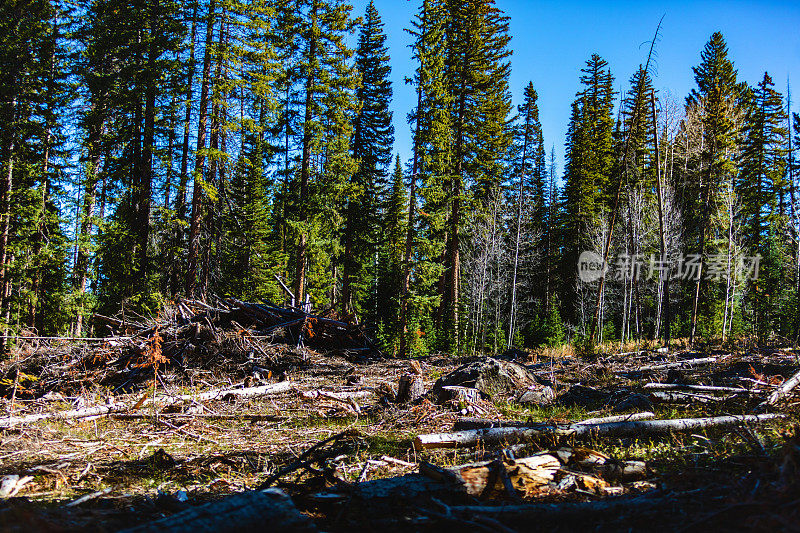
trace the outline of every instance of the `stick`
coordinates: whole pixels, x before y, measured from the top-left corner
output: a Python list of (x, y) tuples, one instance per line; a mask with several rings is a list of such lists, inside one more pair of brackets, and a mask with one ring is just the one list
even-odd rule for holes
[(272, 484), (283, 476), (302, 467), (307, 458), (314, 452), (325, 445), (332, 442), (336, 441), (345, 437), (355, 437), (359, 435), (358, 431), (353, 429), (348, 429), (343, 432), (336, 434), (321, 441), (315, 444), (309, 448), (297, 458), (294, 462), (280, 470), (265, 480), (257, 489), (262, 490), (269, 488)]
[(502, 442), (514, 443), (524, 440), (533, 440), (548, 437), (571, 437), (582, 440), (599, 437), (620, 437), (667, 434), (672, 432), (691, 431), (695, 429), (747, 423), (760, 423), (784, 417), (774, 414), (766, 415), (722, 416), (718, 417), (646, 421), (648, 420), (594, 424), (578, 424), (558, 425), (540, 424), (534, 427), (524, 428), (496, 428), (472, 430), (450, 433), (418, 435), (414, 440), (414, 448), (418, 450), (472, 446), (479, 444), (496, 444)]

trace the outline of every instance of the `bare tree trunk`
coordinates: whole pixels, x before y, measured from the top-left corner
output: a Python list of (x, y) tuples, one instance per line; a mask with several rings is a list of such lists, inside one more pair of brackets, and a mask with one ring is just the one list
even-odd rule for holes
[(517, 198), (516, 236), (515, 241), (514, 258), (511, 289), (511, 297), (509, 319), (509, 329), (507, 347), (510, 349), (513, 342), (516, 316), (516, 298), (517, 278), (521, 232), (525, 170), (527, 161), (528, 135), (526, 130), (523, 145), (522, 159)]
[[(662, 266), (667, 265), (667, 272), (659, 268), (660, 277), (663, 276), (662, 284), (663, 288), (662, 293), (662, 298), (659, 303), (660, 309), (659, 316), (663, 308), (664, 324), (665, 344), (668, 345), (670, 340), (670, 323), (671, 319), (670, 314), (669, 278), (670, 276), (666, 245), (664, 213), (664, 205), (661, 181), (660, 150), (658, 138), (658, 126), (654, 92), (651, 92), (651, 106), (653, 126), (653, 140), (655, 152), (655, 165), (657, 170), (656, 183), (659, 223), (659, 243)], [(658, 331), (655, 336), (658, 338)]]

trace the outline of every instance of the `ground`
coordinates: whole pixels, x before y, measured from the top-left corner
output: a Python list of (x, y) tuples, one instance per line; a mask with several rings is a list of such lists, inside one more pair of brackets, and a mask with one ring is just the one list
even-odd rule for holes
[[(676, 344), (666, 353), (652, 349), (611, 347), (593, 361), (575, 357), (569, 349), (514, 353), (517, 362), (555, 389), (557, 399), (547, 406), (515, 403), (516, 391), (498, 391), (480, 402), (436, 405), (425, 397), (403, 405), (392, 402), (393, 389), (404, 374), (420, 372), (426, 392), (439, 377), (478, 357), (456, 358), (442, 354), (409, 360), (356, 357), (346, 352), (323, 353), (260, 340), (256, 350), (245, 347), (233, 332), (200, 344), (180, 365), (171, 357), (155, 357), (153, 340), (77, 344), (58, 342), (27, 342), (0, 366), (3, 417), (65, 412), (82, 406), (125, 405), (109, 414), (75, 419), (57, 417), (0, 428), (0, 475), (33, 476), (15, 496), (0, 501), (0, 531), (117, 531), (269, 482), (289, 493), (296, 506), (325, 531), (396, 529), (413, 531), (471, 527), (480, 530), (690, 530), (791, 530), (800, 528), (800, 442), (794, 428), (798, 413), (790, 398), (770, 410), (787, 414), (785, 419), (765, 424), (719, 428), (659, 437), (598, 438), (585, 442), (551, 438), (527, 442), (513, 449), (517, 458), (545, 450), (582, 446), (621, 460), (644, 460), (648, 468), (647, 478), (601, 490), (541, 488), (519, 502), (514, 494), (494, 494), (491, 498), (468, 496), (444, 486), (440, 494), (372, 494), (376, 481), (417, 473), (422, 463), (445, 468), (494, 457), (505, 446), (416, 451), (412, 442), (418, 434), (449, 432), (463, 416), (519, 421), (561, 423), (650, 408), (658, 419), (753, 413), (769, 392), (799, 369), (795, 352), (787, 348), (746, 346), (704, 347), (691, 353)], [(657, 402), (643, 387), (650, 382), (746, 387), (748, 393), (724, 399), (709, 394)], [(285, 392), (265, 396), (178, 402), (165, 406), (149, 399), (287, 382), (291, 385)], [(525, 503), (559, 505), (493, 515), (486, 506)], [(642, 367), (715, 356), (713, 363), (642, 371)], [(336, 439), (300, 457), (314, 444), (337, 435)], [(485, 508), (470, 514), (461, 508), (467, 504)], [(400, 483), (411, 483), (420, 476), (406, 476)]]

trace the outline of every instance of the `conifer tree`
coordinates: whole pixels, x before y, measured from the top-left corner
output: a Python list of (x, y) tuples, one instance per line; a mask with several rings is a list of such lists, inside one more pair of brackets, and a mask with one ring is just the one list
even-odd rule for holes
[(307, 285), (313, 284), (319, 298), (332, 277), (326, 266), (334, 252), (331, 248), (324, 250), (326, 240), (320, 234), (331, 230), (330, 225), (340, 214), (330, 210), (340, 197), (347, 179), (355, 170), (354, 160), (348, 150), (352, 129), (348, 114), (357, 106), (354, 96), (356, 77), (348, 62), (352, 54), (344, 38), (354, 30), (354, 24), (350, 17), (351, 6), (338, 0), (297, 0), (296, 6), (301, 18), (299, 37), (301, 41), (301, 60), (296, 66), (303, 80), (303, 106), (301, 153), (298, 176), (298, 190), (294, 220), (290, 221), (297, 237), (294, 266), (294, 294), (298, 304), (305, 302)]
[(611, 183), (614, 166), (614, 123), (612, 115), (615, 94), (613, 88), (614, 79), (606, 61), (594, 53), (582, 70), (581, 82), (584, 87), (573, 103), (566, 144), (565, 182), (562, 201), (564, 208), (562, 230), (562, 244), (564, 248), (561, 269), (561, 286), (562, 302), (565, 307), (562, 316), (573, 324), (577, 323), (576, 271), (579, 253), (593, 248), (589, 236), (608, 214), (613, 198)]
[(508, 19), (492, 0), (471, 0), (467, 2), (448, 2), (448, 23), (446, 30), (448, 60), (446, 74), (451, 97), (452, 163), (446, 184), (450, 205), (447, 227), (447, 252), (445, 258), (446, 289), (441, 310), (443, 340), (453, 353), (458, 351), (462, 334), (460, 324), (461, 305), (460, 296), (461, 270), (460, 258), (463, 229), (467, 219), (463, 209), (468, 205), (467, 186), (471, 188), (479, 211), (489, 207), (492, 197), (497, 197), (507, 151), (511, 142), (511, 129), (508, 124), (511, 107), (508, 79), (510, 75)]
[(516, 133), (515, 158), (513, 167), (517, 182), (510, 194), (513, 223), (509, 229), (512, 249), (511, 284), (508, 325), (508, 348), (512, 344), (518, 319), (519, 305), (517, 298), (519, 285), (522, 307), (530, 310), (522, 316), (527, 319), (541, 309), (535, 303), (543, 304), (545, 281), (541, 271), (535, 269), (535, 259), (541, 257), (545, 243), (544, 236), (547, 220), (545, 185), (546, 175), (544, 145), (541, 124), (539, 120), (538, 95), (530, 81), (524, 90), (523, 103), (519, 108), (521, 120)]
[(786, 141), (788, 134), (782, 95), (775, 90), (771, 77), (766, 73), (753, 92), (743, 132), (743, 139), (737, 183), (738, 192), (743, 204), (742, 219), (748, 238), (746, 243), (751, 253), (760, 255), (766, 260), (761, 271), (766, 275), (752, 283), (748, 296), (754, 312), (755, 329), (760, 334), (768, 333), (776, 324), (767, 316), (775, 314), (770, 312), (787, 288), (784, 278), (789, 270), (785, 260), (788, 253), (786, 243), (782, 242), (787, 222), (785, 200), (789, 193), (784, 180), (786, 168)]
[(356, 90), (356, 98), (360, 109), (353, 120), (352, 156), (358, 163), (358, 169), (349, 180), (345, 200), (345, 216), (343, 237), (342, 308), (345, 315), (358, 310), (356, 302), (364, 298), (357, 293), (363, 293), (370, 280), (364, 275), (366, 268), (372, 261), (379, 236), (379, 225), (380, 203), (386, 187), (386, 177), (394, 140), (391, 106), (392, 88), (388, 77), (391, 71), (382, 20), (372, 1), (367, 6), (365, 21), (361, 29), (355, 55), (355, 66), (360, 76), (360, 84)]
[(376, 284), (376, 304), (377, 314), (375, 322), (387, 349), (390, 353), (395, 354), (399, 351), (401, 334), (401, 301), (403, 278), (403, 263), (407, 232), (407, 195), (403, 169), (398, 155), (395, 162), (395, 167), (388, 197), (385, 203), (385, 215), (382, 220), (383, 236), (381, 240), (378, 256), (378, 278)]
[(690, 191), (686, 197), (690, 202), (683, 211), (693, 216), (687, 222), (694, 230), (695, 242), (691, 249), (701, 257), (700, 274), (694, 282), (689, 333), (690, 343), (695, 339), (700, 306), (706, 257), (708, 249), (709, 227), (716, 204), (716, 192), (724, 181), (735, 171), (735, 150), (738, 137), (736, 118), (744, 91), (737, 81), (737, 72), (728, 56), (727, 46), (721, 32), (714, 32), (701, 54), (701, 64), (693, 69), (696, 87), (687, 99), (687, 106), (698, 110), (702, 127), (702, 146), (696, 166), (688, 184)]

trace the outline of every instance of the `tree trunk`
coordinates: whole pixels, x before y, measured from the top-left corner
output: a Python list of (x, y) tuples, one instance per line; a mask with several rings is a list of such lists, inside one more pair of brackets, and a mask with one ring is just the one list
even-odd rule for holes
[(410, 186), (407, 229), (405, 248), (403, 258), (404, 270), (401, 291), (401, 313), (399, 357), (407, 356), (408, 318), (408, 297), (411, 273), (411, 259), (415, 235), (416, 186), (419, 169), (419, 140), (421, 125), (422, 99), (422, 90), (418, 85), (417, 92), (417, 112), (415, 128), (413, 151), (412, 174), (410, 180)]
[[(658, 139), (658, 126), (654, 92), (651, 92), (651, 106), (653, 126), (653, 141), (655, 150), (656, 182), (659, 223), (659, 242), (662, 265), (669, 265), (667, 256), (666, 243), (663, 199), (663, 193), (661, 183), (660, 149)], [(661, 306), (664, 325), (665, 344), (668, 345), (670, 340), (670, 308), (669, 283), (670, 271), (668, 270), (664, 273), (663, 286), (663, 297)]]
[(189, 249), (185, 290), (188, 297), (194, 297), (197, 285), (197, 270), (199, 251), (200, 224), (203, 205), (203, 170), (205, 159), (205, 149), (208, 112), (208, 104), (214, 29), (216, 0), (210, 0), (208, 16), (206, 27), (206, 36), (200, 102), (197, 143), (193, 181), (192, 206), (189, 237)]
[(294, 294), (296, 298), (296, 305), (302, 305), (305, 297), (305, 283), (307, 255), (307, 230), (305, 226), (307, 221), (308, 186), (309, 179), (312, 135), (312, 121), (313, 117), (312, 108), (314, 100), (314, 86), (316, 73), (313, 66), (317, 51), (317, 4), (315, 0), (311, 8), (311, 17), (312, 25), (310, 34), (308, 54), (308, 71), (306, 75), (306, 86), (305, 109), (301, 166), (299, 208), (298, 219), (300, 227), (300, 234), (296, 253)]

